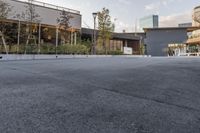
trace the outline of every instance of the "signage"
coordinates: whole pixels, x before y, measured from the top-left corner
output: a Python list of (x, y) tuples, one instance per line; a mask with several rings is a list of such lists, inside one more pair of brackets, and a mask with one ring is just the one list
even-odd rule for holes
[(133, 52), (132, 48), (128, 47), (124, 47), (124, 54), (128, 55), (132, 55), (133, 53)]

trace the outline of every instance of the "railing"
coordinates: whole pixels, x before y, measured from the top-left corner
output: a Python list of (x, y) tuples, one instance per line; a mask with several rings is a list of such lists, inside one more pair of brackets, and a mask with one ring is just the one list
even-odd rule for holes
[(194, 34), (196, 35), (192, 35), (187, 38), (191, 39), (200, 38), (200, 34)]
[(190, 37), (187, 41), (187, 43), (190, 43), (188, 44), (193, 43), (199, 43), (200, 41), (200, 36), (198, 37), (193, 38), (195, 37), (191, 38)]
[[(80, 11), (75, 10), (67, 8), (61, 6), (57, 6), (55, 5), (42, 2), (34, 0), (31, 2), (35, 5), (36, 5), (40, 6), (54, 9), (59, 10), (63, 10), (73, 13), (80, 14)], [(27, 4), (28, 0), (12, 0), (15, 1), (19, 1), (26, 2)]]

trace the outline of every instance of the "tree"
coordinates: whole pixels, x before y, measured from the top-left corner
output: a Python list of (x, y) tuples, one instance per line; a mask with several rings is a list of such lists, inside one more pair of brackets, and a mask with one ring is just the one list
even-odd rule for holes
[(103, 50), (104, 48), (106, 55), (107, 53), (107, 44), (110, 44), (110, 40), (112, 36), (112, 32), (114, 31), (114, 27), (115, 27), (113, 23), (111, 21), (111, 16), (109, 15), (110, 11), (108, 9), (104, 8), (103, 8), (101, 12), (98, 12), (98, 27), (99, 25), (98, 29), (99, 31), (98, 40), (101, 44), (102, 42)]
[(0, 1), (0, 35), (2, 42), (4, 46), (4, 48), (7, 54), (8, 54), (8, 52), (6, 46), (5, 36), (7, 23), (6, 24), (3, 20), (7, 19), (8, 15), (11, 10), (11, 9), (10, 5), (1, 0)]
[(193, 19), (194, 21), (200, 24), (200, 11), (196, 11), (195, 13), (194, 11)]
[(70, 21), (73, 17), (70, 12), (68, 12), (64, 10), (60, 13), (60, 18), (57, 18), (57, 22), (59, 26), (59, 29), (63, 30), (62, 35), (63, 33), (64, 40), (64, 44), (69, 38), (69, 34), (68, 30), (71, 28)]

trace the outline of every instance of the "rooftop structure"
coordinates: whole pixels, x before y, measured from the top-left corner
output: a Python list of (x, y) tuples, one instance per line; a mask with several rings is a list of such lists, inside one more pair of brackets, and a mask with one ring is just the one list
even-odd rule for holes
[(192, 27), (192, 23), (190, 22), (188, 23), (182, 23), (178, 24), (178, 27)]
[[(70, 26), (74, 29), (80, 30), (81, 28), (81, 20), (82, 16), (81, 16), (80, 12), (75, 10), (59, 6), (57, 6), (50, 4), (33, 0), (33, 2), (32, 3), (35, 9), (35, 13), (38, 14), (37, 20), (37, 24), (38, 23), (55, 26), (59, 25), (57, 20), (61, 17), (62, 10), (63, 11), (69, 12), (72, 17), (70, 20)], [(10, 0), (6, 0), (5, 2), (9, 4), (12, 8), (11, 13), (9, 13), (9, 15), (7, 19), (12, 20), (28, 21), (27, 20), (28, 17), (27, 14), (23, 17), (23, 13), (26, 13), (27, 8), (28, 1)]]
[[(53, 9), (58, 10), (62, 10), (60, 11), (64, 10), (68, 12), (79, 14), (80, 14), (80, 11), (79, 11), (72, 9), (64, 7), (51, 4), (39, 1), (35, 0), (33, 0), (32, 3), (33, 4), (37, 6), (40, 6)], [(16, 1), (21, 2), (28, 3), (28, 0), (13, 0), (11, 1)]]

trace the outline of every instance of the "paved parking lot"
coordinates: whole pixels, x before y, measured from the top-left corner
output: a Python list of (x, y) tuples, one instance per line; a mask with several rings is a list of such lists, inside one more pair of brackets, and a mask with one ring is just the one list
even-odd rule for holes
[(200, 133), (200, 58), (116, 58), (111, 58), (76, 59), (56, 60), (13, 61), (4, 61), (0, 62), (0, 133)]

